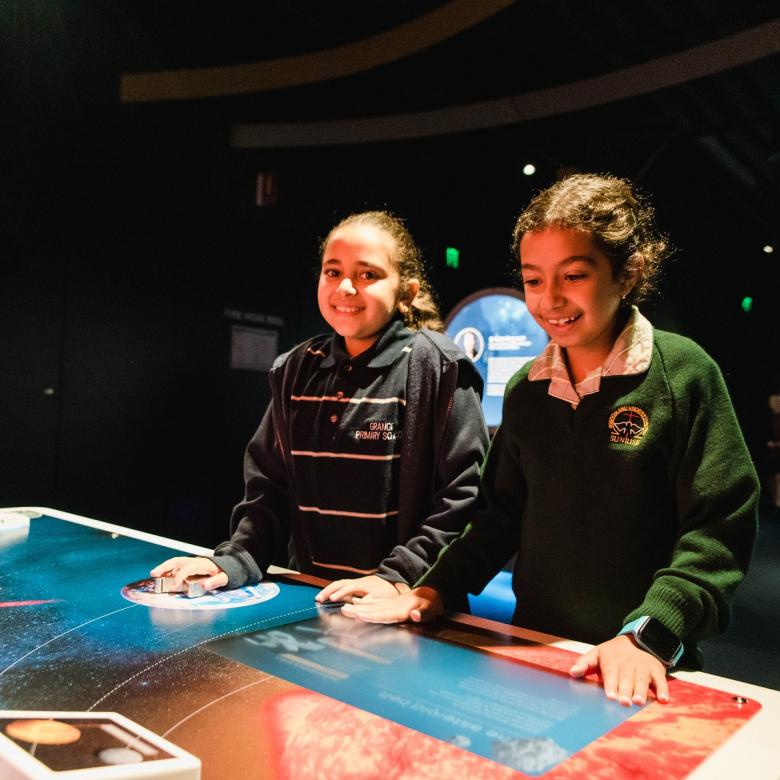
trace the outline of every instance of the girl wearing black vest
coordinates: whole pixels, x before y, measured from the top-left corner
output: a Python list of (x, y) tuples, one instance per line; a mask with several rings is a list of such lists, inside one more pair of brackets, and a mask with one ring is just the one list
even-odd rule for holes
[(190, 575), (205, 574), (204, 588), (235, 587), (258, 582), (272, 562), (335, 581), (318, 596), (319, 600), (350, 601), (354, 597), (385, 597), (407, 591), (431, 566), (443, 548), (462, 532), (478, 494), (479, 469), (487, 446), (487, 433), (480, 406), (482, 382), (471, 361), (442, 333), (437, 310), (424, 276), (420, 252), (402, 222), (386, 212), (366, 212), (348, 217), (332, 230), (323, 244), (318, 291), (318, 308), (335, 333), (309, 339), (278, 358), (269, 374), (273, 399), (245, 452), (245, 498), (235, 507), (231, 520), (231, 539), (217, 546), (212, 557), (172, 558), (152, 569), (152, 576), (175, 576), (177, 585)]

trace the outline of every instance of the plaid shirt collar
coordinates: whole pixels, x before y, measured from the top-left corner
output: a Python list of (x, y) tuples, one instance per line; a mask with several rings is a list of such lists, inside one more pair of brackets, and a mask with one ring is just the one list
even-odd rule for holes
[(646, 371), (650, 364), (653, 345), (653, 331), (651, 323), (641, 314), (636, 306), (633, 306), (625, 326), (617, 338), (610, 353), (602, 366), (595, 369), (576, 385), (572, 383), (566, 365), (562, 348), (556, 342), (550, 342), (545, 349), (535, 360), (528, 374), (529, 381), (550, 380), (549, 395), (569, 403), (576, 410), (583, 396), (599, 392), (602, 376), (613, 376), (637, 375)]

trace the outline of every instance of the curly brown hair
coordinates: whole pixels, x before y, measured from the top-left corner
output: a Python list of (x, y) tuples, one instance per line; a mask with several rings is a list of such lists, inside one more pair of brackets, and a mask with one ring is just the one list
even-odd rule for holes
[(320, 246), (320, 255), (324, 252), (326, 246), (332, 235), (338, 230), (349, 225), (371, 225), (389, 236), (396, 250), (391, 255), (391, 260), (397, 268), (402, 285), (410, 279), (417, 279), (419, 283), (419, 291), (412, 301), (400, 310), (404, 317), (407, 327), (417, 330), (424, 327), (439, 331), (443, 330), (443, 325), (437, 304), (427, 277), (421, 252), (402, 219), (386, 211), (367, 211), (349, 215), (332, 228)]
[(656, 287), (661, 264), (670, 251), (667, 238), (656, 231), (653, 223), (654, 211), (645, 198), (639, 194), (629, 181), (609, 175), (589, 174), (574, 174), (565, 177), (537, 194), (517, 219), (513, 233), (513, 249), (518, 259), (520, 242), (524, 234), (555, 227), (589, 232), (597, 239), (611, 263), (614, 278), (619, 280), (637, 273), (637, 280), (623, 301), (630, 305), (645, 299)]

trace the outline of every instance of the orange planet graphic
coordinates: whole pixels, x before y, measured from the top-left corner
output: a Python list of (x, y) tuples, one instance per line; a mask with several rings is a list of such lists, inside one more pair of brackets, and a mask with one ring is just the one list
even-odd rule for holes
[(12, 721), (5, 728), (6, 734), (12, 738), (33, 744), (60, 745), (70, 744), (78, 740), (81, 735), (80, 730), (74, 726), (63, 722), (54, 720), (29, 719)]

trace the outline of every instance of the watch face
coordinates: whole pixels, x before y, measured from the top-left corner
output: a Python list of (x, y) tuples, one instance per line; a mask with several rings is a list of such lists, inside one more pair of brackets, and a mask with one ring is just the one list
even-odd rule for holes
[(639, 629), (639, 637), (644, 645), (660, 658), (671, 661), (680, 646), (680, 640), (675, 634), (664, 626), (661, 622), (654, 618), (649, 618)]

